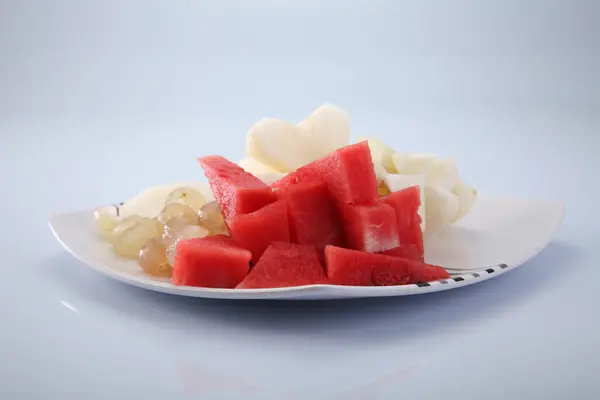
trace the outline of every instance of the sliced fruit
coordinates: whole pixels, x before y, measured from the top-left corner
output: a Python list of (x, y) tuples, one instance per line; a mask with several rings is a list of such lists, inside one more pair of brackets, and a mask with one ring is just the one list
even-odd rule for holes
[(94, 209), (94, 216), (96, 223), (97, 228), (100, 234), (106, 239), (110, 241), (112, 233), (118, 222), (118, 211), (117, 206), (102, 206)]
[(271, 243), (275, 241), (286, 242), (290, 242), (290, 236), (287, 212), (287, 206), (285, 201), (280, 200), (249, 214), (238, 215), (228, 221), (229, 231), (232, 238), (238, 243), (252, 253), (252, 261), (256, 263)]
[(273, 242), (266, 250), (260, 260), (251, 270), (247, 276), (237, 287), (239, 289), (273, 288), (299, 286), (324, 283), (326, 279), (323, 267), (320, 264), (317, 252), (313, 246), (288, 243)]
[(228, 230), (222, 214), (221, 209), (217, 201), (212, 201), (207, 203), (203, 206), (198, 214), (199, 220), (199, 224), (209, 230), (213, 234), (228, 234)]
[(400, 244), (398, 247), (378, 253), (379, 254), (408, 259), (409, 260), (418, 261), (423, 262), (424, 260), (423, 253), (420, 252), (417, 245), (413, 244)]
[(167, 203), (160, 213), (157, 218), (160, 223), (165, 224), (172, 219), (176, 218), (180, 218), (188, 222), (188, 224), (193, 225), (197, 224), (198, 217), (196, 213), (193, 209), (186, 205), (181, 203), (175, 202)]
[(184, 217), (176, 217), (169, 220), (164, 226), (163, 232), (162, 239), (166, 244), (171, 243), (175, 238), (178, 232), (182, 229), (188, 226), (194, 225), (198, 225), (198, 220), (192, 222), (188, 219)]
[(446, 279), (450, 277), (447, 271), (442, 267), (425, 263), (420, 263), (416, 264), (413, 264), (412, 275), (412, 283), (423, 283)]
[(238, 165), (243, 168), (247, 172), (256, 176), (260, 174), (267, 173), (274, 173), (281, 172), (269, 166), (264, 164), (257, 160), (252, 157), (246, 157), (238, 162)]
[(313, 245), (318, 251), (322, 251), (326, 245), (331, 244), (340, 246), (344, 244), (344, 237), (339, 216), (335, 204), (331, 198), (326, 183), (322, 181), (315, 181), (290, 186), (287, 190), (276, 192), (278, 198), (283, 199), (287, 204), (287, 212), (290, 229), (290, 238), (292, 242), (300, 244)]
[(456, 195), (442, 188), (435, 186), (425, 185), (425, 196), (428, 202), (426, 211), (427, 227), (427, 234), (436, 234), (448, 227), (458, 214), (459, 207), (458, 198)]
[(377, 190), (380, 197), (382, 197), (386, 195), (391, 193), (384, 180), (384, 182), (379, 183)]
[(446, 190), (451, 190), (456, 184), (458, 180), (458, 170), (456, 164), (451, 159), (442, 159), (440, 158), (433, 161), (427, 175), (425, 184), (440, 187)]
[(174, 191), (182, 187), (187, 187), (195, 190), (202, 194), (206, 200), (213, 198), (206, 183), (192, 182), (184, 182), (182, 183), (175, 183), (157, 186), (152, 186), (141, 192), (132, 198), (126, 201), (119, 209), (119, 220), (135, 215), (143, 217), (153, 218), (157, 216), (164, 207), (167, 197)]
[(167, 243), (168, 244), (165, 251), (166, 257), (169, 265), (174, 265), (177, 249), (178, 243), (183, 240), (194, 239), (199, 238), (203, 238), (209, 235), (209, 231), (201, 226), (195, 225), (190, 225), (182, 228), (174, 232), (170, 239)]
[(418, 213), (420, 205), (420, 191), (417, 185), (391, 193), (380, 200), (394, 209), (395, 213), (397, 231), (398, 231), (399, 244), (406, 245), (415, 245), (422, 259), (424, 253), (423, 234), (421, 230), (421, 218)]
[(374, 164), (379, 164), (383, 166), (388, 173), (397, 173), (396, 167), (392, 159), (393, 155), (396, 153), (394, 149), (384, 143), (384, 142), (377, 138), (364, 136), (358, 138), (357, 142), (367, 140), (371, 151), (372, 159)]
[(209, 156), (198, 159), (203, 169), (214, 195), (220, 206), (225, 220), (232, 218), (238, 214), (244, 214), (253, 212), (271, 203), (275, 200), (275, 196), (272, 192), (271, 188), (251, 174), (245, 171), (236, 164), (229, 161), (221, 156)]
[(219, 235), (196, 239), (183, 240), (178, 243), (173, 268), (172, 282), (176, 285), (215, 288), (234, 288), (244, 279), (248, 272), (251, 255), (249, 251), (242, 248), (226, 236)]
[(284, 190), (291, 185), (313, 182), (323, 180), (325, 175), (337, 169), (338, 161), (336, 157), (336, 153), (331, 153), (331, 154), (310, 163), (294, 171), (289, 173), (281, 179), (273, 183), (271, 187), (278, 190)]
[(386, 169), (380, 164), (378, 163), (374, 163), (374, 170), (376, 178), (377, 185), (378, 185), (384, 180), (388, 173)]
[(366, 252), (375, 253), (395, 248), (400, 245), (398, 234), (395, 211), (392, 207), (384, 203), (378, 203), (370, 205), (349, 205), (341, 203), (338, 206), (344, 231), (346, 246), (350, 248)]
[(462, 218), (469, 213), (473, 206), (477, 198), (477, 191), (462, 181), (460, 179), (452, 190), (452, 193), (456, 195), (458, 199), (458, 211), (456, 216), (453, 221), (455, 221)]
[(344, 146), (348, 145), (350, 136), (350, 120), (349, 116), (345, 111), (338, 107), (330, 104), (323, 104), (304, 120), (297, 125), (301, 134), (310, 148), (312, 161), (322, 157)]
[(121, 220), (119, 220), (108, 237), (111, 244), (114, 244), (115, 239), (126, 230), (134, 226), (139, 223), (142, 223), (151, 218), (149, 218), (133, 215), (134, 216), (127, 217)]
[(336, 170), (332, 171), (324, 176), (323, 178), (327, 183), (334, 198), (341, 202), (348, 204), (358, 204), (375, 202), (378, 198), (377, 189), (377, 179), (375, 175), (368, 144), (367, 142), (361, 142), (356, 144), (343, 147), (334, 153), (337, 161)]
[(403, 174), (407, 175), (412, 174), (420, 174), (427, 175), (433, 163), (438, 157), (434, 154), (406, 153), (397, 153), (392, 156), (392, 160), (396, 168), (398, 174)]
[(409, 175), (389, 174), (385, 177), (384, 181), (390, 192), (395, 192), (414, 186), (419, 186), (420, 204), (418, 211), (418, 213), (421, 218), (421, 229), (423, 232), (426, 228), (426, 210), (425, 187), (425, 175), (419, 174)]
[(141, 217), (132, 216), (118, 223), (112, 233), (112, 244), (116, 253), (124, 257), (137, 259), (142, 248), (149, 239), (160, 238), (163, 232), (163, 225), (154, 219)]
[(180, 204), (187, 206), (197, 213), (200, 209), (206, 202), (206, 200), (202, 193), (192, 188), (186, 187), (181, 187), (176, 189), (169, 194), (165, 200), (165, 204), (175, 203)]
[(162, 240), (154, 238), (147, 241), (140, 251), (139, 256), (138, 263), (144, 272), (150, 275), (160, 277), (172, 277), (172, 268), (167, 259), (166, 254), (166, 247)]
[(441, 267), (426, 264), (416, 261), (379, 254), (372, 254), (333, 246), (329, 246), (325, 249), (326, 267), (326, 272), (329, 283), (338, 285), (361, 286), (398, 285), (410, 284), (423, 282), (424, 279), (431, 281), (448, 278), (449, 274)]
[(288, 122), (272, 118), (264, 118), (257, 122), (248, 132), (246, 138), (246, 152), (248, 156), (269, 167), (282, 172), (292, 171), (314, 160), (306, 138), (298, 127)]
[(322, 179), (326, 182), (333, 197), (338, 201), (349, 204), (373, 203), (378, 200), (377, 181), (367, 141), (343, 147), (325, 157), (306, 165), (291, 173), (282, 179), (274, 183), (272, 187), (282, 190), (291, 185), (306, 182), (314, 182)]
[(270, 172), (265, 173), (254, 174), (257, 177), (263, 182), (268, 185), (270, 185), (280, 180), (285, 177), (288, 173)]

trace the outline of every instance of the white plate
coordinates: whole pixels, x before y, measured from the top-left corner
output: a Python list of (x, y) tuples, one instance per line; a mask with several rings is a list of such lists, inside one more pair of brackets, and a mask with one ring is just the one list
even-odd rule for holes
[[(96, 231), (92, 211), (77, 212), (55, 215), (50, 218), (51, 229), (64, 248), (88, 266), (112, 278), (134, 286), (161, 292), (194, 297), (233, 299), (295, 299), (300, 300), (413, 295), (452, 289), (483, 281), (502, 274), (522, 264), (540, 252), (550, 241), (561, 221), (564, 213), (564, 204), (559, 202), (521, 198), (512, 198), (481, 195), (471, 213), (446, 231), (433, 238), (426, 238), (426, 261), (453, 270), (452, 278), (445, 280), (415, 285), (376, 287), (358, 287), (322, 285), (269, 289), (216, 289), (174, 286), (168, 279), (154, 278), (143, 273), (134, 261), (123, 259), (115, 255)], [(462, 270), (461, 274), (456, 275), (456, 270)]]

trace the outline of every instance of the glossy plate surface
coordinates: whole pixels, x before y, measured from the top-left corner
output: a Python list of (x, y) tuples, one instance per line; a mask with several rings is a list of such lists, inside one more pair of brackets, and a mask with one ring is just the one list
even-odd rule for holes
[(154, 278), (143, 273), (135, 262), (116, 256), (96, 231), (92, 210), (55, 215), (50, 218), (51, 229), (64, 248), (78, 259), (95, 270), (120, 281), (141, 288), (178, 295), (211, 298), (244, 299), (330, 299), (368, 297), (400, 296), (448, 290), (480, 282), (502, 274), (522, 264), (540, 252), (551, 240), (562, 219), (564, 212), (564, 203), (554, 201), (481, 195), (471, 213), (446, 231), (432, 238), (426, 238), (426, 262), (447, 267), (452, 273), (452, 279), (417, 285), (378, 287), (353, 287), (321, 285), (271, 289), (215, 289), (174, 286), (168, 279)]

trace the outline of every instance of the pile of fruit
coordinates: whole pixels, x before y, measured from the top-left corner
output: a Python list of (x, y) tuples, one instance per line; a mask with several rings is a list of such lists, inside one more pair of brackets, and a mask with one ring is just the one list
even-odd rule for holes
[(153, 196), (154, 204), (143, 209), (133, 201), (123, 206), (121, 215), (115, 215), (114, 208), (104, 207), (95, 210), (100, 231), (120, 256), (137, 259), (142, 270), (153, 276), (168, 277), (177, 285), (218, 288), (270, 288), (317, 284), (328, 284), (361, 286), (410, 284), (448, 278), (445, 269), (424, 263), (423, 230), (440, 230), (467, 213), (475, 200), (476, 192), (461, 181), (452, 162), (434, 156), (397, 154), (378, 140), (370, 139), (349, 145), (349, 122), (344, 112), (335, 107), (326, 104), (297, 126), (273, 119), (260, 120), (248, 133), (247, 148), (248, 157), (237, 164), (219, 156), (208, 156), (199, 159), (215, 199), (209, 202), (197, 187), (176, 187), (163, 196)]

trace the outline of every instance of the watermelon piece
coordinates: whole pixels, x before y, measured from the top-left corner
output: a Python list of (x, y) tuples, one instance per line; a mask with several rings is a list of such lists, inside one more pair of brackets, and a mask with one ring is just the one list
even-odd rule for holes
[(353, 249), (371, 253), (376, 253), (392, 249), (398, 247), (399, 243), (395, 212), (392, 207), (384, 203), (378, 203), (370, 205), (358, 205), (338, 204), (346, 241), (346, 247)]
[(247, 276), (237, 287), (245, 289), (270, 288), (297, 286), (325, 283), (326, 279), (325, 273), (323, 268), (319, 261), (316, 249), (312, 246), (278, 242), (273, 242), (264, 253), (259, 262), (255, 265)]
[(215, 288), (235, 288), (246, 276), (249, 270), (251, 256), (251, 252), (242, 248), (229, 237), (221, 235), (179, 241), (177, 245), (177, 250), (173, 267), (172, 283), (176, 285)]
[(403, 258), (415, 261), (419, 261), (423, 262), (424, 260), (423, 255), (415, 244), (403, 244), (401, 243), (398, 247), (378, 253), (379, 254)]
[(412, 279), (413, 283), (419, 283), (430, 282), (439, 280), (443, 279), (447, 279), (450, 277), (447, 271), (443, 268), (439, 266), (419, 262), (418, 264), (414, 264), (412, 274)]
[(447, 271), (441, 267), (401, 258), (378, 254), (372, 254), (328, 245), (325, 250), (326, 272), (329, 283), (338, 285), (361, 286), (401, 285), (432, 281), (449, 278)]
[(246, 172), (243, 168), (221, 156), (207, 156), (199, 159), (199, 162), (203, 169), (215, 198), (219, 204), (223, 215), (226, 221), (234, 217), (239, 214), (245, 214), (253, 212), (275, 201), (276, 198), (271, 188), (259, 179), (251, 174)]
[(343, 203), (352, 204), (372, 203), (378, 201), (377, 183), (370, 151), (367, 140), (359, 143), (343, 147), (320, 159), (299, 168), (295, 171), (290, 173), (280, 180), (273, 183), (272, 187), (285, 191), (291, 185), (316, 181), (321, 179), (326, 182), (334, 198)]
[(331, 197), (325, 182), (321, 180), (307, 182), (291, 186), (284, 191), (276, 191), (277, 198), (286, 200), (291, 242), (300, 244), (313, 245), (318, 251), (322, 252), (326, 245), (344, 246), (344, 238), (337, 209)]
[(395, 192), (391, 193), (383, 197), (381, 201), (393, 207), (396, 213), (397, 228), (399, 237), (400, 244), (405, 245), (415, 245), (420, 255), (423, 260), (424, 251), (423, 236), (421, 228), (421, 218), (418, 213), (420, 205), (420, 191), (418, 186), (414, 186)]
[(290, 242), (290, 236), (287, 211), (287, 205), (285, 201), (281, 200), (266, 206), (254, 212), (248, 214), (238, 215), (228, 222), (229, 230), (231, 237), (244, 248), (250, 250), (252, 254), (252, 260), (254, 263), (258, 261), (263, 253), (273, 241), (286, 242)]
[(271, 184), (271, 187), (277, 189), (282, 192), (291, 186), (304, 183), (309, 183), (323, 180), (323, 177), (337, 168), (338, 163), (336, 158), (336, 154), (335, 152), (303, 166), (288, 174), (279, 180)]

